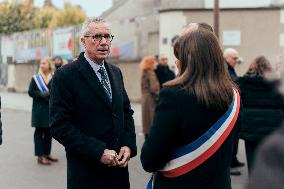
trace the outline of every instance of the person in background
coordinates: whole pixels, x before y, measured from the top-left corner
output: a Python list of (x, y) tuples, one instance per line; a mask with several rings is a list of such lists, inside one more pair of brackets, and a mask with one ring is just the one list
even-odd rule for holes
[[(238, 62), (239, 58), (239, 54), (235, 49), (231, 48), (228, 48), (224, 50), (225, 65), (227, 66), (227, 68), (228, 72), (233, 82), (237, 83), (238, 77), (236, 73), (235, 68)], [(231, 168), (242, 167), (245, 165), (244, 163), (239, 161), (237, 157), (238, 147), (239, 141), (239, 137), (236, 137), (236, 139), (234, 142), (233, 155), (232, 157)], [(241, 172), (237, 170), (231, 170), (231, 175), (237, 175), (235, 176), (241, 175)], [(239, 132), (236, 132), (236, 135), (239, 136)], [(240, 128), (242, 127), (237, 127)], [(241, 125), (241, 122), (240, 123)]]
[[(254, 164), (249, 178), (249, 181), (246, 188), (249, 189), (265, 189), (269, 188), (278, 189), (282, 189), (284, 185), (284, 160), (283, 162), (284, 156), (284, 123), (282, 123), (280, 128), (274, 131), (271, 135), (267, 136), (259, 146), (258, 150), (256, 152)], [(276, 67), (276, 74), (278, 77), (282, 75), (279, 90), (282, 95), (284, 94), (284, 84), (283, 69), (278, 67)], [(282, 64), (282, 57), (280, 57), (281, 63)]]
[[(231, 81), (224, 65), (224, 61), (222, 51), (217, 38), (212, 32), (202, 28), (198, 28), (181, 36), (174, 46), (174, 53), (177, 59), (176, 63), (179, 70), (179, 74), (177, 78), (166, 83), (161, 91), (155, 113), (153, 125), (148, 137), (143, 145), (141, 153), (141, 160), (144, 170), (148, 172), (155, 172), (152, 182), (149, 182), (149, 187), (154, 185), (154, 189), (185, 189), (189, 188), (194, 189), (231, 189), (230, 171), (230, 166), (233, 144), (233, 138), (237, 129), (238, 124), (234, 124), (240, 120), (239, 114), (240, 108), (240, 99), (236, 85)], [(229, 119), (229, 117), (234, 117), (234, 119)], [(221, 132), (220, 128), (224, 128)]]
[(240, 138), (244, 139), (245, 143), (247, 162), (249, 173), (251, 173), (252, 165), (253, 167), (255, 157), (255, 153), (259, 145), (263, 140), (266, 137), (275, 130), (280, 127), (284, 117), (284, 100), (282, 96), (278, 90), (279, 79), (275, 79), (276, 75), (272, 70), (270, 62), (263, 56), (259, 56), (254, 59), (251, 64), (246, 74), (242, 77), (238, 81), (241, 92), (241, 96), (243, 104), (243, 120), (241, 129), (240, 134)]
[(54, 63), (56, 71), (58, 69), (64, 64), (62, 58), (60, 56), (56, 56), (54, 59)]
[(158, 59), (158, 65), (156, 69), (155, 70), (156, 75), (160, 85), (160, 88), (162, 88), (162, 85), (167, 81), (171, 80), (175, 78), (175, 76), (174, 72), (173, 72), (169, 69), (168, 62), (168, 58), (164, 55), (160, 55)]
[(228, 71), (232, 80), (237, 83), (238, 77), (236, 73), (235, 68), (238, 62), (239, 58), (239, 54), (235, 49), (231, 48), (228, 48), (224, 50), (224, 55), (226, 66), (227, 64)]
[(199, 22), (201, 23), (190, 23), (186, 26), (184, 28), (181, 34), (182, 35), (186, 34), (193, 31), (201, 28), (207, 30), (211, 32), (215, 32), (214, 31), (212, 27), (212, 26), (204, 22)]
[(39, 72), (33, 76), (30, 83), (28, 92), (29, 96), (33, 98), (32, 111), (32, 127), (35, 127), (34, 137), (35, 151), (35, 156), (37, 156), (37, 163), (44, 165), (50, 165), (52, 161), (57, 163), (58, 159), (54, 158), (50, 155), (51, 151), (52, 139), (50, 131), (49, 122), (49, 93), (51, 85), (52, 73), (52, 64), (51, 59), (47, 58), (40, 61)]
[(157, 66), (157, 62), (154, 60), (156, 60), (154, 56), (145, 56), (140, 64), (140, 68), (142, 72), (141, 79), (141, 87), (142, 95), (141, 99), (142, 113), (142, 121), (143, 131), (145, 138), (147, 138), (149, 131), (152, 126), (153, 122), (154, 113), (160, 89), (160, 85), (156, 75), (155, 70)]
[(133, 114), (128, 96), (125, 89), (123, 78), (121, 71), (117, 66), (107, 63), (105, 60), (109, 54), (113, 37), (110, 25), (100, 18), (89, 18), (82, 25), (80, 41), (86, 51), (81, 53), (76, 61), (57, 70), (53, 78), (50, 103), (50, 124), (52, 136), (65, 147), (67, 162), (67, 189), (91, 189), (95, 188), (102, 189), (130, 189), (128, 166), (131, 157), (134, 157), (137, 153), (136, 138)]
[(2, 127), (1, 114), (1, 95), (0, 97), (0, 146), (2, 143)]
[(255, 161), (249, 180), (248, 184), (246, 188), (249, 189), (283, 189), (284, 183), (284, 160), (283, 162), (284, 156), (284, 124), (282, 124), (281, 128), (277, 130), (267, 137), (264, 141), (260, 146), (257, 154), (256, 155)]

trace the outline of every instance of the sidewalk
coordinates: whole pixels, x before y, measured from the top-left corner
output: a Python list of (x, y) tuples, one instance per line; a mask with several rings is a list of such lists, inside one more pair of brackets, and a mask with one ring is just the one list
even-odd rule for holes
[(19, 110), (27, 111), (31, 111), (32, 105), (32, 98), (29, 97), (28, 94), (24, 93), (17, 93), (5, 92), (1, 91), (0, 94), (1, 98), (1, 102), (2, 108), (12, 109)]
[[(27, 111), (31, 111), (32, 107), (32, 98), (26, 93), (14, 93), (10, 92), (0, 91), (1, 100), (2, 108), (18, 110)], [(134, 111), (134, 115), (135, 123), (136, 125), (141, 126), (142, 125), (141, 110), (141, 105), (138, 103), (132, 103), (131, 106)]]

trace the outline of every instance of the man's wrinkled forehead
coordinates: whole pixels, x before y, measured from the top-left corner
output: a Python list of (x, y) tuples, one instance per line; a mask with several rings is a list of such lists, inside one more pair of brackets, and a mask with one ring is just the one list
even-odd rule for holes
[(232, 52), (229, 52), (229, 56), (233, 58), (237, 58), (239, 56), (238, 52), (234, 51), (230, 51)]
[(89, 26), (89, 32), (96, 33), (106, 33), (110, 34), (111, 32), (110, 25), (107, 23), (91, 23)]

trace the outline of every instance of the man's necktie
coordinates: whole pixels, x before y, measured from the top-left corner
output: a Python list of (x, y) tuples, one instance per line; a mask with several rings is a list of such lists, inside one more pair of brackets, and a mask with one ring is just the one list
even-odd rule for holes
[(106, 69), (105, 71), (104, 67), (101, 66), (99, 70), (97, 71), (100, 73), (101, 77), (101, 83), (103, 87), (104, 88), (106, 93), (107, 93), (109, 100), (112, 101), (112, 98), (111, 91), (107, 75), (106, 74)]

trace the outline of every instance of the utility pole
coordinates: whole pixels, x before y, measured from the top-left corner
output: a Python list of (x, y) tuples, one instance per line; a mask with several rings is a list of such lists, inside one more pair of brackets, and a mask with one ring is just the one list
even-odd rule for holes
[(214, 30), (217, 37), (218, 39), (219, 37), (219, 15), (220, 11), (219, 6), (219, 0), (214, 0)]

